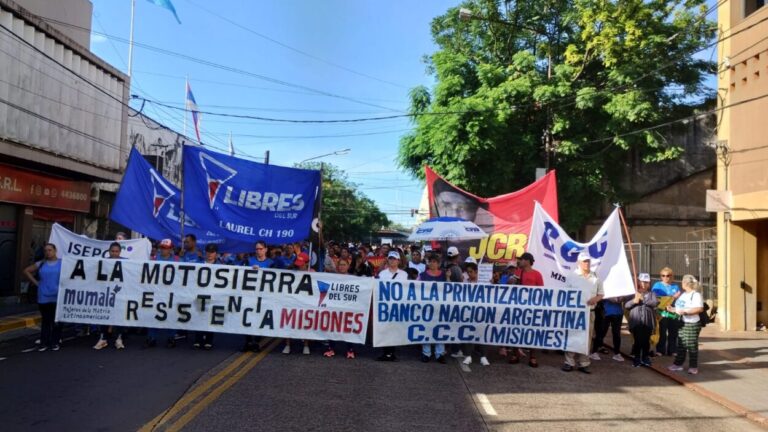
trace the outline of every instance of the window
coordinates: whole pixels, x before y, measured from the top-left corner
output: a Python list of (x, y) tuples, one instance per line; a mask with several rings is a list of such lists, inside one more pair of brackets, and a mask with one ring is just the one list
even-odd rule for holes
[(744, 18), (752, 14), (765, 5), (765, 0), (743, 0), (744, 10)]

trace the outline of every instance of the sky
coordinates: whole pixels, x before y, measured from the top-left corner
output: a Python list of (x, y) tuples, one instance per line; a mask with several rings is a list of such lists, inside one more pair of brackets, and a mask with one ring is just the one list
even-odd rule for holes
[[(430, 32), (430, 21), (460, 2), (456, 0), (407, 1), (339, 0), (310, 1), (288, 0), (238, 1), (171, 0), (182, 24), (178, 24), (170, 11), (144, 0), (136, 0), (132, 88), (131, 93), (177, 108), (146, 104), (143, 113), (180, 132), (184, 131), (185, 76), (189, 81), (200, 111), (297, 120), (351, 119), (402, 114), (408, 110), (408, 90), (420, 85), (434, 86), (434, 78), (427, 73), (423, 57), (436, 51)], [(201, 123), (202, 142), (226, 152), (230, 132), (238, 155), (260, 158), (269, 150), (271, 164), (290, 166), (305, 159), (349, 149), (346, 154), (333, 154), (315, 160), (336, 165), (395, 222), (411, 227), (415, 222), (409, 211), (418, 207), (424, 184), (400, 169), (395, 162), (400, 137), (413, 127), (407, 118), (355, 123), (327, 124), (284, 123), (203, 115)], [(130, 27), (130, 0), (93, 0), (91, 51), (126, 73)], [(156, 52), (155, 47), (194, 58), (197, 62), (172, 54)], [(195, 136), (189, 118), (186, 135)]]

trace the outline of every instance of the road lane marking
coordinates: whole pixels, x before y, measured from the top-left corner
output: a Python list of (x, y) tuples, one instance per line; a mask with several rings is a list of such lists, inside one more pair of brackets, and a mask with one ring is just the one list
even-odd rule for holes
[(213, 402), (218, 399), (221, 395), (241, 379), (262, 360), (280, 343), (280, 339), (276, 339), (263, 350), (245, 364), (242, 368), (203, 398), (202, 400), (193, 406), (175, 422), (169, 425), (166, 431), (171, 432), (175, 432), (179, 431), (191, 421)]
[(175, 415), (232, 372), (244, 362), (253, 356), (253, 352), (247, 352), (241, 354), (226, 367), (203, 383), (195, 388), (173, 404), (170, 408), (162, 412), (142, 427), (138, 432), (149, 432), (172, 419)]
[(481, 406), (488, 416), (496, 416), (498, 415), (496, 411), (486, 395), (481, 393), (477, 393), (476, 396)]

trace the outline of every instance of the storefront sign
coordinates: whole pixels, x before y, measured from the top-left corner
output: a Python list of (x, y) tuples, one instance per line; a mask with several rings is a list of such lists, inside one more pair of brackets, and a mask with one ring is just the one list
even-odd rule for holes
[(91, 184), (87, 182), (65, 180), (47, 176), (7, 165), (0, 164), (0, 201), (43, 207), (62, 209), (80, 212), (88, 212), (90, 208), (90, 194)]

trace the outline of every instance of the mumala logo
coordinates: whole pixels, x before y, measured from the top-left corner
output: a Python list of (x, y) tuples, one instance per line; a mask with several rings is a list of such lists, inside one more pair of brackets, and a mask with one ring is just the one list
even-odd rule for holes
[(64, 305), (91, 306), (114, 307), (117, 293), (121, 291), (121, 287), (118, 284), (113, 287), (107, 287), (106, 289), (99, 291), (92, 291), (72, 289), (65, 289), (64, 298)]
[(165, 203), (176, 194), (172, 189), (154, 170), (150, 170), (150, 176), (153, 186), (153, 217), (157, 217)]
[(213, 209), (216, 197), (223, 184), (233, 178), (238, 172), (234, 169), (213, 158), (213, 157), (203, 152), (202, 151), (199, 155), (201, 165), (206, 173), (210, 208)]

